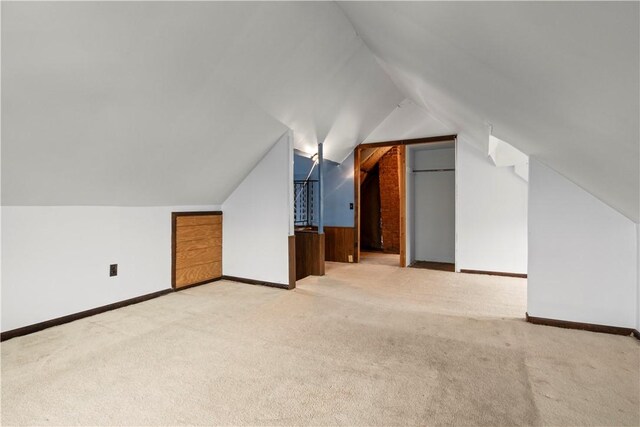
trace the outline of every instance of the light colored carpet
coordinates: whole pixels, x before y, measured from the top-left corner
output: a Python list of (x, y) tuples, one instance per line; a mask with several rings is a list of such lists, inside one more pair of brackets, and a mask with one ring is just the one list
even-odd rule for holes
[(191, 289), (2, 343), (2, 424), (113, 425), (636, 425), (640, 424), (640, 344), (632, 338), (538, 326), (524, 322), (526, 280), (374, 265), (328, 264), (326, 277), (303, 279), (296, 290), (288, 291), (223, 281)]
[(364, 264), (377, 265), (383, 265), (397, 267), (400, 265), (400, 258), (399, 254), (392, 254), (380, 252), (371, 252), (361, 251), (360, 256), (360, 263)]

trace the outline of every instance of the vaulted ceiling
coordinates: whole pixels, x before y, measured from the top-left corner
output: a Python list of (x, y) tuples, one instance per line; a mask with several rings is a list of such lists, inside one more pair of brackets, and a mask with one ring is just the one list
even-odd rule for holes
[(548, 164), (636, 222), (639, 218), (640, 143), (638, 3), (347, 2), (343, 3), (67, 2), (2, 2), (2, 205), (164, 205), (221, 203), (284, 131), (293, 128), (298, 150), (314, 153), (317, 141), (324, 141), (327, 158), (340, 162), (357, 143), (391, 137), (397, 127), (400, 135), (449, 129), (471, 143), (486, 148), (490, 123), (496, 136)]
[(639, 25), (640, 3), (577, 2), (340, 2), (341, 6), (359, 34), (403, 93), (469, 141), (486, 148), (491, 123), (494, 134), (527, 154), (538, 158), (636, 222), (639, 218), (640, 202), (640, 42)]
[(2, 204), (19, 205), (165, 205), (221, 203), (288, 128), (293, 129), (298, 149), (315, 152), (317, 141), (326, 141), (326, 156), (341, 161), (355, 144), (363, 140), (404, 98), (335, 3), (101, 2), (58, 2), (12, 3), (2, 2)]

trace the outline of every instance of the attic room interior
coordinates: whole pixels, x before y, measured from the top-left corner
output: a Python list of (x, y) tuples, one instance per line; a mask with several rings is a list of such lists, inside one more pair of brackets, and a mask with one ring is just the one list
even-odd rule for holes
[(5, 2), (1, 3), (1, 89), (0, 424), (5, 425), (616, 425), (640, 426), (640, 2), (58, 2)]

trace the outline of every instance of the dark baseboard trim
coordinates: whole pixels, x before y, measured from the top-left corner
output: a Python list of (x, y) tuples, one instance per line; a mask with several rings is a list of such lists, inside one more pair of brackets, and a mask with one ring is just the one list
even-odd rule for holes
[(526, 321), (533, 324), (557, 327), (561, 328), (583, 330), (593, 332), (627, 336), (635, 335), (635, 338), (640, 339), (640, 331), (630, 328), (595, 324), (561, 320), (545, 318), (531, 316), (527, 313), (525, 313)]
[(200, 282), (176, 288), (171, 289), (177, 292), (195, 287), (215, 282), (221, 280), (222, 280), (222, 276), (217, 278), (207, 280)]
[(163, 290), (122, 301), (91, 309), (30, 325), (0, 333), (0, 341), (4, 341), (12, 338), (34, 333), (52, 327), (57, 326), (87, 317), (95, 315), (145, 301), (174, 292), (173, 288)]
[(497, 272), (491, 271), (475, 270), (461, 269), (460, 272), (463, 273), (470, 274), (474, 274), (491, 275), (508, 277), (523, 278), (527, 278), (527, 274), (514, 273), (504, 272)]
[(221, 279), (254, 285), (258, 285), (278, 288), (288, 290), (290, 285), (276, 283), (244, 278), (223, 275)]
[(139, 303), (171, 293), (178, 292), (194, 287), (218, 281), (223, 279), (256, 285), (261, 285), (286, 289), (290, 288), (286, 285), (228, 276), (222, 276), (214, 279), (196, 283), (186, 286), (178, 288), (171, 288), (140, 296), (87, 310), (34, 324), (18, 328), (0, 333), (0, 341), (5, 341), (13, 338), (30, 334), (77, 320)]

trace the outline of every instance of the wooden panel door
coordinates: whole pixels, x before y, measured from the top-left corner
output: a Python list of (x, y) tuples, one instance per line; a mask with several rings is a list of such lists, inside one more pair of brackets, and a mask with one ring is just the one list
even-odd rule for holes
[(221, 277), (222, 273), (222, 212), (181, 212), (172, 214), (172, 288), (180, 288), (205, 283)]

